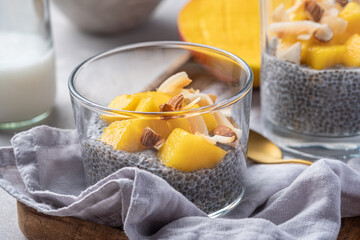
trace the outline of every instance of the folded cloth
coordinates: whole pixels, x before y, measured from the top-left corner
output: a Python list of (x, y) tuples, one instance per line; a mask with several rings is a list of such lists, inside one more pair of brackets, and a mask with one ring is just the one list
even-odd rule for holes
[(336, 239), (340, 228), (341, 217), (360, 216), (360, 159), (354, 159), (345, 164), (343, 162), (323, 159), (316, 162), (310, 167), (297, 164), (267, 165), (249, 165), (246, 176), (246, 190), (242, 202), (223, 218), (211, 219), (183, 196), (160, 178), (145, 171), (134, 168), (121, 169), (90, 187), (86, 187), (83, 167), (81, 158), (79, 141), (74, 130), (63, 130), (42, 126), (15, 135), (12, 141), (12, 147), (0, 147), (0, 186), (19, 201), (43, 213), (58, 216), (71, 216), (114, 227), (122, 227), (130, 239), (306, 239)]

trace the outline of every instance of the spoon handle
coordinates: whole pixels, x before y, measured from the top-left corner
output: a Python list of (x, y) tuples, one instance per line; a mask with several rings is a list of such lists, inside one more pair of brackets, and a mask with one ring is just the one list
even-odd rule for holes
[(308, 165), (311, 165), (313, 162), (305, 160), (299, 159), (283, 159), (278, 162), (279, 163), (296, 163)]

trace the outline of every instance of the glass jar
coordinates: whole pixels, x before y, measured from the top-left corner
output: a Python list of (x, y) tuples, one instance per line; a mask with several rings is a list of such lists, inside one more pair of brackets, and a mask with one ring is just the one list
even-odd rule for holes
[(49, 115), (55, 99), (55, 78), (54, 55), (50, 25), (48, 2), (47, 0), (0, 0), (0, 129), (10, 129), (22, 127), (33, 124), (45, 118)]
[(360, 38), (358, 24), (353, 16), (360, 13), (360, 6), (357, 2), (322, 0), (309, 1), (305, 0), (288, 1), (276, 0), (261, 0), (262, 36), (261, 97), (262, 114), (266, 135), (285, 150), (302, 155), (309, 158), (327, 157), (345, 160), (359, 155), (360, 149), (360, 48)]
[[(249, 67), (244, 61), (232, 54), (218, 49), (201, 45), (181, 42), (149, 42), (120, 47), (93, 57), (79, 65), (70, 76), (69, 86), (77, 129), (81, 142), (83, 161), (88, 184), (91, 185), (121, 168), (128, 167), (136, 167), (150, 172), (164, 179), (172, 186), (200, 208), (211, 216), (219, 216), (229, 211), (239, 202), (245, 189), (244, 182), (249, 125), (249, 119), (252, 89), (252, 73)], [(186, 72), (192, 82), (176, 96), (183, 95), (183, 103), (189, 104), (174, 111), (161, 110), (161, 104), (149, 111), (139, 111), (151, 101), (158, 101), (157, 96), (171, 95), (169, 86), (164, 88), (163, 82), (176, 72)], [(166, 142), (158, 150), (142, 146), (146, 127), (152, 127)], [(216, 141), (215, 134), (219, 126), (226, 126), (235, 134), (228, 143)], [(114, 104), (109, 104), (118, 96), (123, 99), (139, 97), (135, 106), (117, 109)], [(110, 144), (106, 139), (115, 140)], [(220, 157), (214, 157), (221, 151)]]

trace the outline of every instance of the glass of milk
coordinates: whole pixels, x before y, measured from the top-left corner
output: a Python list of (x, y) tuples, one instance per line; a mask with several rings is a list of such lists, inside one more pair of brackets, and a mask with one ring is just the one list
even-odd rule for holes
[(55, 78), (55, 74), (54, 53), (49, 18), (48, 0), (0, 0), (0, 129), (14, 129), (34, 124), (46, 118), (50, 113), (54, 102), (56, 89)]

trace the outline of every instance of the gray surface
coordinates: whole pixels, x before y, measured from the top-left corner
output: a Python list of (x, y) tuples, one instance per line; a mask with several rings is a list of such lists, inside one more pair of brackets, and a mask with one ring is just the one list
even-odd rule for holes
[[(69, 75), (73, 68), (87, 58), (95, 54), (109, 49), (118, 46), (130, 43), (155, 40), (179, 40), (176, 24), (176, 20), (178, 12), (187, 0), (176, 1), (168, 0), (163, 1), (150, 20), (140, 27), (122, 34), (115, 36), (94, 36), (83, 33), (77, 29), (56, 9), (52, 6), (52, 26), (56, 52), (57, 82), (57, 94), (56, 103), (52, 115), (43, 123), (52, 126), (62, 128), (74, 128), (74, 123), (72, 113), (70, 100), (67, 88), (67, 80)], [(16, 201), (0, 188), (0, 240), (20, 239), (24, 239), (18, 227), (17, 220)], [(0, 132), (0, 146), (5, 146), (10, 144), (10, 139), (14, 133), (12, 132)]]

